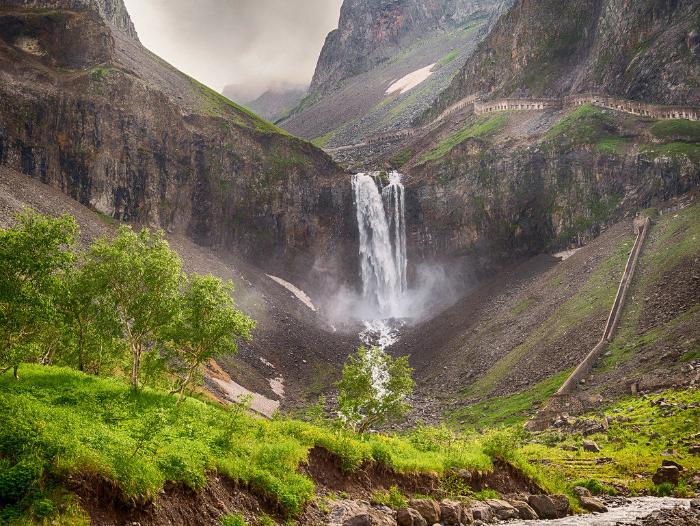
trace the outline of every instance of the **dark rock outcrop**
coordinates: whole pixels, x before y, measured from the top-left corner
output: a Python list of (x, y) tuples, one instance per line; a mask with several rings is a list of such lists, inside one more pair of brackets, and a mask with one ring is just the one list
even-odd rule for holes
[(344, 243), (353, 237), (352, 204), (349, 181), (328, 156), (310, 144), (290, 136), (171, 67), (141, 46), (122, 3), (117, 0), (25, 1), (13, 0), (0, 6), (0, 163), (58, 188), (75, 199), (117, 220), (159, 227), (175, 233), (185, 233), (199, 244), (235, 250), (260, 266), (303, 281), (314, 268), (355, 275), (346, 250), (356, 251)]
[(553, 519), (565, 517), (570, 513), (570, 505), (568, 499), (565, 495), (531, 495), (528, 499), (528, 503), (535, 511), (541, 519)]

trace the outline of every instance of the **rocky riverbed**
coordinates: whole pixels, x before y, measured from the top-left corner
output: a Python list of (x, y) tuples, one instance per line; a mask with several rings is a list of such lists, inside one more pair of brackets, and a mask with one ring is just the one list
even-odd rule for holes
[[(414, 526), (475, 524), (479, 525), (502, 523), (514, 526), (693, 526), (700, 525), (700, 500), (665, 497), (638, 497), (634, 498), (612, 497), (605, 499), (605, 512), (571, 515), (567, 499), (562, 496), (531, 496), (527, 501), (493, 499), (473, 502), (466, 507), (455, 501), (445, 500), (439, 502), (428, 499), (414, 499), (408, 502), (408, 506), (397, 511), (382, 505), (372, 505), (368, 502), (343, 499), (329, 502), (329, 511), (322, 523), (337, 526)], [(563, 508), (559, 509), (558, 504), (562, 504)]]

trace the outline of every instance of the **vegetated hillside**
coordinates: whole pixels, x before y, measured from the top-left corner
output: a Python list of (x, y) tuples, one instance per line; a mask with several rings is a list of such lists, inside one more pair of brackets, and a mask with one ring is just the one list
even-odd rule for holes
[(485, 97), (501, 97), (513, 95), (540, 96), (560, 96), (571, 93), (593, 92), (616, 95), (631, 99), (670, 104), (695, 105), (700, 104), (700, 29), (700, 7), (694, 0), (681, 0), (672, 2), (612, 0), (597, 0), (582, 2), (518, 0), (498, 22), (458, 74), (430, 112), (435, 116), (452, 103), (470, 94), (479, 94)]
[[(234, 299), (243, 311), (257, 322), (251, 342), (241, 342), (237, 356), (220, 358), (218, 367), (211, 367), (204, 380), (210, 392), (222, 399), (231, 398), (232, 394), (225, 391), (212, 377), (226, 382), (232, 380), (246, 389), (280, 403), (283, 411), (294, 409), (314, 401), (339, 373), (341, 364), (357, 345), (356, 336), (336, 334), (313, 312), (287, 290), (267, 276), (264, 271), (229, 250), (217, 250), (198, 245), (182, 234), (168, 233), (166, 238), (183, 260), (184, 269), (188, 272), (209, 273), (235, 283)], [(75, 217), (80, 227), (82, 244), (86, 245), (103, 236), (111, 238), (120, 224), (109, 216), (94, 211), (70, 198), (59, 190), (0, 165), (0, 227), (8, 227), (14, 222), (16, 214), (28, 207), (46, 215), (57, 216), (67, 213)], [(280, 396), (271, 388), (271, 380), (282, 378), (284, 395)]]
[(407, 220), (409, 231), (409, 251), (413, 258), (471, 254), (480, 257), (482, 266), (502, 262), (513, 257), (577, 245), (597, 235), (602, 227), (624, 216), (694, 188), (700, 181), (700, 129), (698, 123), (684, 120), (657, 121), (588, 105), (578, 107), (543, 111), (503, 111), (451, 119), (439, 129), (407, 145), (401, 170), (407, 173)]
[(352, 239), (350, 184), (330, 158), (310, 144), (293, 137), (171, 67), (140, 45), (121, 1), (30, 2), (14, 0), (0, 6), (0, 163), (59, 188), (75, 199), (118, 220), (157, 225), (172, 232), (185, 234), (200, 244), (226, 247), (285, 275), (307, 277), (315, 262), (337, 263), (340, 276), (349, 258), (342, 258)]
[[(419, 381), (419, 391), (423, 399), (414, 417), (431, 420), (439, 413), (456, 425), (470, 428), (521, 422), (530, 415), (563, 383), (567, 376), (600, 340), (634, 238), (630, 219), (614, 225), (562, 262), (544, 254), (506, 269), (482, 285), (436, 319), (412, 329), (391, 351), (400, 354), (410, 353)], [(700, 206), (696, 192), (666, 204), (672, 208), (653, 220), (615, 337), (591, 377), (579, 389), (581, 396), (593, 404), (606, 404), (630, 393), (630, 384), (636, 384), (639, 392), (652, 392), (671, 387), (698, 388), (700, 357)]]
[[(339, 28), (329, 34), (321, 54), (308, 96), (279, 124), (290, 132), (313, 140), (317, 145), (331, 147), (356, 143), (373, 133), (406, 127), (431, 104), (436, 94), (446, 88), (498, 12), (506, 2), (487, 0), (380, 2), (348, 0), (342, 6)], [(397, 81), (430, 65), (433, 71), (428, 78), (410, 90), (387, 93), (387, 89)]]

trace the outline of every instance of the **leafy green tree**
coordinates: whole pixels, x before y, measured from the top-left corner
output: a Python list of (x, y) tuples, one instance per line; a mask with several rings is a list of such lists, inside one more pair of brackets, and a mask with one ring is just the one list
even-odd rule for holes
[(65, 273), (57, 300), (57, 305), (62, 315), (60, 361), (81, 371), (96, 374), (112, 369), (119, 359), (118, 351), (123, 345), (119, 328), (119, 320), (114, 310), (101, 292), (99, 283), (89, 267), (80, 264), (72, 267)]
[(141, 371), (144, 361), (150, 364), (158, 364), (164, 331), (172, 322), (177, 313), (179, 288), (184, 279), (181, 259), (169, 246), (161, 232), (151, 233), (147, 228), (135, 233), (131, 228), (121, 227), (116, 237), (111, 241), (101, 239), (94, 243), (86, 256), (84, 270), (94, 281), (94, 292), (103, 298), (107, 307), (115, 314), (120, 334), (128, 349), (131, 365), (130, 378), (132, 389), (137, 390), (141, 383)]
[(200, 370), (202, 365), (210, 359), (237, 352), (237, 342), (241, 340), (249, 341), (255, 322), (238, 310), (231, 296), (233, 285), (209, 274), (205, 276), (192, 274), (179, 297), (176, 316), (167, 332), (169, 341), (168, 345), (173, 353), (169, 361), (169, 367), (178, 377), (177, 385), (173, 393), (178, 393), (181, 400), (185, 390)]
[(37, 359), (42, 352), (40, 344), (44, 332), (53, 325), (58, 316), (55, 299), (60, 285), (61, 275), (71, 264), (74, 258), (72, 250), (79, 229), (74, 219), (66, 215), (55, 219), (27, 210), (18, 215), (16, 226), (0, 230), (0, 365), (3, 373), (12, 368), (16, 378), (20, 362)]
[(400, 420), (410, 408), (406, 398), (413, 392), (414, 384), (412, 376), (413, 371), (409, 366), (407, 357), (393, 358), (378, 347), (367, 348), (361, 345), (356, 354), (349, 356), (344, 366), (341, 379), (338, 383), (338, 413), (342, 420), (355, 431), (362, 433), (367, 431), (373, 426), (379, 426), (387, 422)]

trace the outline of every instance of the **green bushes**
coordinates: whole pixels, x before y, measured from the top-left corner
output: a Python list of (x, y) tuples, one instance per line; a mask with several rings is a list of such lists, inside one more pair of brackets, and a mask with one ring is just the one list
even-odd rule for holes
[(241, 515), (237, 514), (228, 514), (220, 517), (219, 521), (222, 526), (248, 526), (247, 522)]
[(613, 487), (608, 485), (601, 482), (597, 479), (593, 478), (583, 479), (575, 481), (571, 486), (572, 488), (577, 487), (583, 487), (589, 490), (592, 494), (597, 495), (617, 495), (617, 490)]
[(344, 470), (355, 469), (365, 462), (381, 461), (398, 471), (442, 473), (450, 468), (490, 469), (491, 463), (477, 439), (445, 435), (444, 430), (433, 435), (425, 429), (407, 438), (376, 435), (362, 436), (337, 428), (325, 428), (299, 421), (280, 419), (270, 421), (250, 416), (240, 409), (228, 410), (215, 404), (187, 397), (179, 405), (177, 399), (166, 392), (147, 388), (134, 393), (124, 379), (95, 377), (68, 368), (23, 364), (21, 381), (14, 380), (10, 374), (0, 375), (0, 414), (4, 415), (0, 438), (0, 499), (28, 513), (28, 509), (48, 510), (46, 489), (76, 473), (115, 481), (126, 498), (154, 499), (167, 481), (177, 482), (197, 490), (206, 484), (208, 472), (215, 471), (247, 484), (255, 492), (277, 502), (289, 515), (298, 514), (315, 493), (313, 481), (298, 471), (299, 465), (307, 460), (310, 448), (322, 447), (337, 455)]
[(73, 217), (52, 218), (28, 211), (19, 215), (15, 227), (0, 230), (0, 342), (0, 370), (12, 368), (16, 376), (21, 361), (64, 364), (97, 374), (128, 373), (134, 390), (146, 384), (175, 378), (176, 391), (182, 395), (195, 379), (203, 363), (211, 358), (236, 352), (236, 341), (248, 339), (255, 323), (236, 308), (231, 296), (233, 285), (212, 276), (184, 275), (180, 258), (159, 232), (152, 233), (146, 228), (137, 233), (123, 226), (112, 240), (99, 239), (84, 253), (74, 248), (79, 232)]

